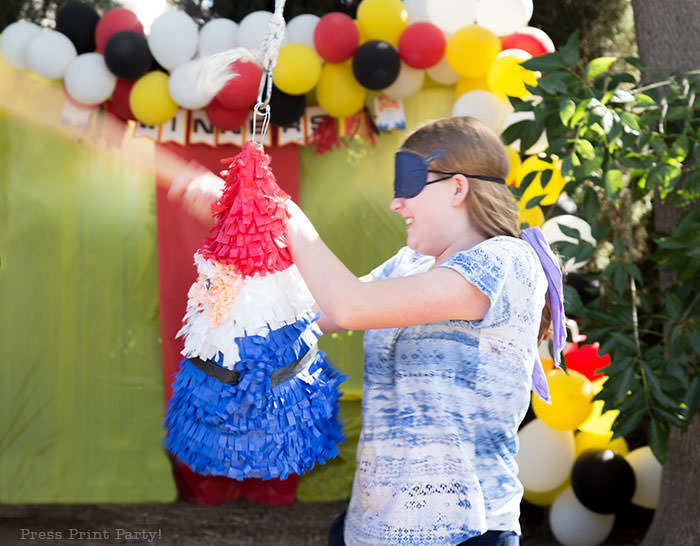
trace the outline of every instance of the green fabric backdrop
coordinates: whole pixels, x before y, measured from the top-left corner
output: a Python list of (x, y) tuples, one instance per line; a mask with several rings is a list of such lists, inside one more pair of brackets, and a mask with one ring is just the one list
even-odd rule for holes
[(0, 118), (0, 360), (3, 369), (0, 390), (0, 503), (171, 501), (176, 497), (168, 462), (160, 446), (163, 413), (162, 372), (158, 334), (156, 254), (153, 179), (122, 163), (104, 158), (84, 147), (13, 119)]
[[(0, 503), (172, 501), (176, 495), (169, 464), (161, 448), (163, 405), (160, 350), (157, 319), (157, 275), (153, 176), (139, 172), (136, 167), (104, 157), (85, 148), (0, 113), (0, 365)], [(300, 203), (331, 248), (358, 275), (366, 274), (404, 243), (404, 228), (399, 216), (388, 211), (392, 190), (393, 154), (405, 133), (400, 131), (378, 137), (376, 148), (357, 140), (347, 147), (318, 156), (309, 146), (300, 150)], [(360, 425), (360, 396), (362, 368), (361, 332), (324, 337), (320, 344), (339, 368), (349, 375), (341, 408), (348, 438), (340, 457), (302, 477), (298, 491), (300, 501), (335, 500), (348, 496), (354, 465), (354, 453)], [(428, 88), (404, 101), (409, 129), (424, 120), (449, 114), (453, 98), (453, 89)]]

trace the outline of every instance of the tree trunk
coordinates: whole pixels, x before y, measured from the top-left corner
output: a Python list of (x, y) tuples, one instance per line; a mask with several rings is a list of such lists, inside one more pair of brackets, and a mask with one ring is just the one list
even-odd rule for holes
[(684, 433), (673, 427), (669, 439), (667, 460), (663, 471), (659, 504), (651, 524), (640, 546), (698, 546), (700, 542), (700, 416), (696, 415), (688, 429)]
[[(667, 460), (663, 472), (659, 505), (641, 546), (700, 546), (700, 416), (696, 415), (685, 433), (673, 427), (669, 438)], [(632, 0), (639, 56), (654, 72), (648, 75), (653, 78), (655, 72), (669, 72), (700, 67), (700, 52), (696, 42), (700, 21), (700, 0)], [(655, 199), (654, 214), (655, 228), (660, 231), (671, 232), (681, 214), (681, 210), (663, 205)], [(667, 286), (675, 281), (672, 277), (664, 276), (659, 280)]]

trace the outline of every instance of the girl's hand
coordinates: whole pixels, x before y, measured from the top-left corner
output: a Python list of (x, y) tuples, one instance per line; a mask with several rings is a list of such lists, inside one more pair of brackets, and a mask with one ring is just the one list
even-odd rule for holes
[(225, 185), (225, 181), (195, 161), (191, 161), (182, 173), (175, 177), (168, 192), (168, 199), (173, 200), (181, 199), (184, 210), (207, 225), (213, 225), (214, 221), (212, 214), (211, 206), (217, 201)]

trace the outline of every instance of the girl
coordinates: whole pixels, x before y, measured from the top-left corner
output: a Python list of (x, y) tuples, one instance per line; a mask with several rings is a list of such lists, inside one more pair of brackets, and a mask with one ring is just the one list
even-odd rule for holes
[[(330, 530), (329, 545), (374, 546), (381, 544), (512, 545), (519, 544), (519, 509), (522, 493), (515, 461), (518, 428), (529, 406), (529, 391), (534, 387), (546, 399), (546, 384), (538, 355), (538, 342), (549, 329), (548, 315), (542, 312), (549, 283), (538, 254), (547, 262), (553, 257), (540, 237), (530, 233), (531, 244), (519, 238), (517, 215), (511, 194), (503, 182), (509, 166), (503, 145), (493, 132), (474, 118), (458, 117), (430, 121), (409, 135), (396, 155), (395, 196), (389, 207), (406, 221), (406, 247), (362, 279), (356, 278), (328, 249), (304, 214), (290, 202), (289, 245), (295, 262), (321, 310), (320, 327), (325, 332), (341, 329), (365, 329), (364, 352), (363, 428), (358, 446), (356, 472), (349, 507)], [(562, 280), (557, 268), (551, 276), (560, 293)], [(558, 313), (556, 334), (560, 334), (562, 313)]]
[(348, 510), (335, 521), (328, 536), (330, 546), (424, 545), (511, 546), (519, 544), (519, 509), (522, 493), (515, 461), (518, 428), (529, 406), (531, 388), (547, 401), (547, 386), (538, 355), (538, 343), (550, 329), (549, 310), (553, 316), (555, 361), (564, 341), (561, 273), (539, 230), (519, 230), (515, 206), (504, 180), (508, 170), (507, 156), (498, 136), (476, 119), (457, 116), (428, 122), (407, 137), (395, 159), (394, 198), (389, 207), (406, 221), (406, 246), (367, 276), (357, 279), (330, 251), (301, 210), (289, 201), (288, 242), (294, 261), (320, 308), (319, 326), (324, 333), (344, 329), (365, 329), (364, 350), (363, 430), (358, 444), (356, 472)]

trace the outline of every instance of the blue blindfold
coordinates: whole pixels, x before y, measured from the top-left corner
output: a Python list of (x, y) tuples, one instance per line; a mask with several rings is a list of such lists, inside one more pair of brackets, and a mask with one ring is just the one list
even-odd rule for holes
[[(465, 177), (505, 184), (505, 179), (483, 175), (478, 175), (455, 172), (446, 172), (429, 169), (429, 164), (447, 150), (441, 149), (430, 154), (424, 158), (412, 152), (400, 151), (395, 154), (395, 167), (394, 196), (398, 198), (412, 198), (419, 194), (426, 185), (448, 179), (457, 174), (461, 174)], [(441, 178), (427, 182), (428, 172), (447, 175)]]

